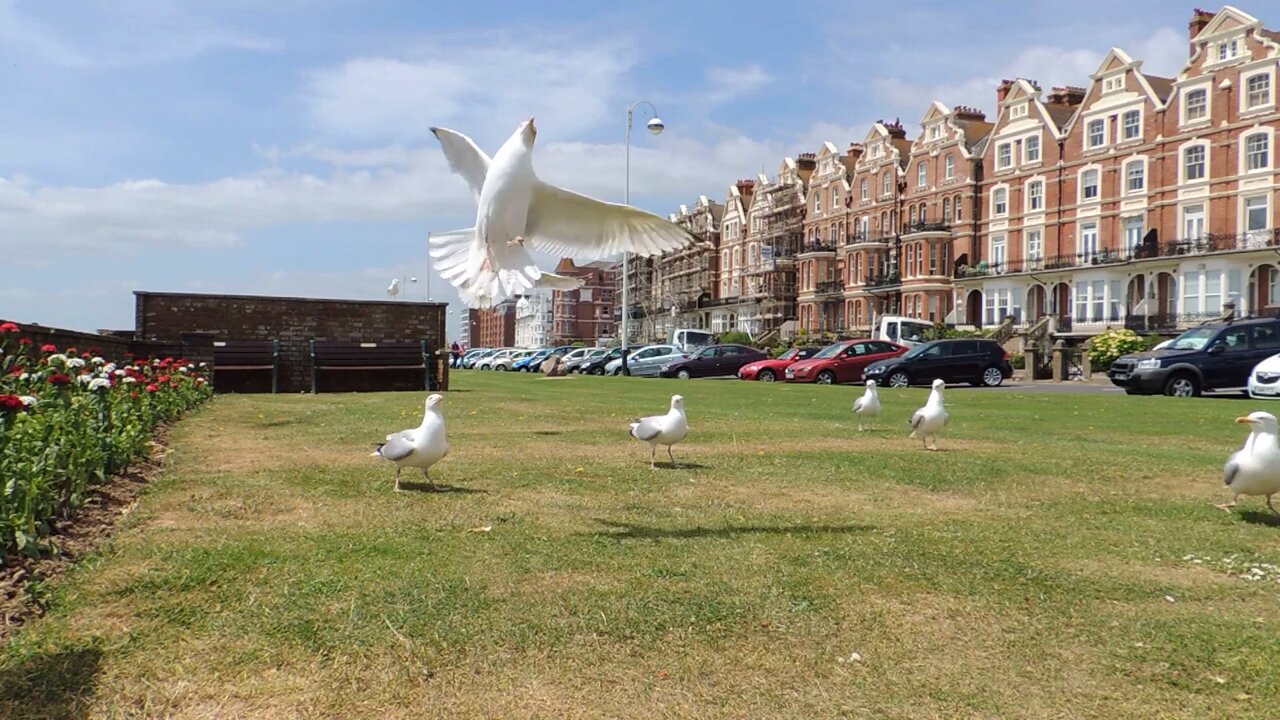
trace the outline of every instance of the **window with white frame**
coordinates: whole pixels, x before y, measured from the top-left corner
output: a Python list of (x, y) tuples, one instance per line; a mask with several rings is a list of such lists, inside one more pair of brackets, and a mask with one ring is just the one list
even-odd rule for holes
[(891, 171), (887, 171), (883, 174), (882, 181), (882, 194), (887, 195), (891, 193)]
[(1097, 119), (1088, 122), (1086, 128), (1086, 148), (1094, 148), (1102, 146), (1105, 141), (1105, 121), (1102, 119)]
[(1139, 216), (1128, 217), (1123, 220), (1125, 244), (1125, 248), (1128, 255), (1132, 256), (1134, 252), (1142, 243), (1143, 231), (1143, 218)]
[[(813, 209), (815, 213), (821, 213), (821, 192), (814, 194)], [(753, 228), (756, 224), (753, 220)]]
[(1107, 319), (1105, 315), (1107, 282), (1103, 280), (1084, 281), (1080, 280), (1075, 283), (1073, 289), (1075, 310), (1073, 319), (1077, 322), (1102, 322)]
[(936, 140), (939, 136), (939, 126), (936, 124), (929, 126), (928, 133), (928, 140)]
[(1244, 141), (1245, 159), (1245, 169), (1250, 172), (1270, 169), (1269, 154), (1269, 134), (1262, 132), (1258, 132), (1246, 136)]
[(1028, 269), (1039, 269), (1043, 258), (1043, 238), (1041, 229), (1031, 229), (1024, 232), (1025, 244), (1024, 256), (1028, 264)]
[(1271, 75), (1267, 72), (1249, 76), (1245, 82), (1245, 109), (1254, 109), (1271, 105)]
[(993, 235), (990, 240), (989, 257), (991, 270), (998, 273), (1003, 271), (1007, 260), (1006, 247), (1006, 236), (1002, 234), (998, 235)]
[(998, 145), (997, 150), (997, 169), (1005, 169), (1012, 166), (1012, 143), (1003, 143)]
[(865, 178), (863, 178), (860, 183), (860, 199), (864, 201), (868, 200), (869, 195), (868, 186), (868, 180)]
[(1100, 193), (1099, 180), (1099, 171), (1095, 167), (1082, 172), (1080, 176), (1080, 202), (1096, 201), (1099, 197)]
[(1034, 135), (1026, 138), (1024, 145), (1024, 162), (1029, 163), (1038, 162), (1040, 159), (1040, 137)]
[(1098, 227), (1096, 222), (1081, 223), (1079, 230), (1080, 246), (1080, 254), (1082, 262), (1088, 262), (1097, 257), (1099, 253), (1099, 244)]
[(1025, 117), (1027, 116), (1029, 111), (1028, 107), (1028, 103), (1024, 102), (1010, 107), (1010, 118), (1015, 119)]
[(1223, 297), (1223, 271), (1216, 269), (1202, 271), (1198, 270), (1185, 271), (1182, 275), (1183, 300), (1182, 313), (1193, 314), (1218, 315), (1221, 311)]
[(1269, 228), (1269, 198), (1266, 194), (1253, 197), (1245, 198), (1243, 202), (1244, 229), (1246, 236), (1247, 247), (1261, 247), (1265, 245)]
[(840, 201), (839, 198), (840, 197), (838, 188), (833, 188), (831, 191), (831, 204), (830, 206), (833, 211), (837, 209), (839, 206)]
[(1185, 206), (1182, 212), (1182, 239), (1195, 241), (1201, 239), (1204, 233), (1206, 221), (1205, 218), (1205, 206), (1201, 204)]
[(953, 203), (954, 211), (954, 219), (956, 223), (960, 222), (962, 218), (961, 204), (961, 199), (958, 195)]
[(1184, 110), (1184, 122), (1191, 122), (1207, 118), (1208, 96), (1208, 89), (1198, 88), (1187, 91), (1184, 96), (1183, 108)]
[(1132, 110), (1124, 113), (1122, 117), (1122, 140), (1128, 140), (1138, 139), (1141, 135), (1141, 112), (1137, 110)]
[(950, 222), (951, 218), (951, 204), (949, 198), (944, 198), (942, 202), (942, 218), (944, 222)]
[(1124, 86), (1124, 75), (1121, 75), (1105, 78), (1103, 92), (1107, 93), (1122, 89)]
[(1006, 188), (1001, 187), (993, 190), (992, 195), (992, 209), (993, 215), (998, 216), (1006, 215), (1008, 210), (1007, 195), (1008, 192)]
[(927, 163), (922, 160), (918, 162), (917, 171), (917, 183), (918, 187), (925, 187), (927, 183)]
[(1125, 185), (1127, 194), (1141, 193), (1145, 188), (1145, 163), (1139, 159), (1134, 159), (1125, 164)]
[(1036, 179), (1027, 183), (1026, 187), (1027, 207), (1027, 212), (1034, 212), (1044, 210), (1044, 182)]
[(1185, 149), (1183, 153), (1184, 171), (1184, 180), (1189, 181), (1204, 179), (1206, 174), (1206, 150), (1204, 145), (1196, 145)]
[(992, 289), (985, 292), (984, 322), (988, 325), (998, 325), (1005, 317), (1016, 314), (1017, 309), (1013, 304), (1013, 290), (1006, 288)]
[(944, 175), (945, 179), (952, 179), (954, 176), (955, 163), (953, 155), (947, 155), (944, 161)]
[(1220, 63), (1226, 61), (1236, 58), (1240, 53), (1240, 42), (1239, 38), (1230, 38), (1232, 39), (1222, 41), (1217, 44), (1217, 58)]
[(860, 232), (861, 236), (865, 239), (869, 236), (869, 216), (862, 216), (860, 224)]

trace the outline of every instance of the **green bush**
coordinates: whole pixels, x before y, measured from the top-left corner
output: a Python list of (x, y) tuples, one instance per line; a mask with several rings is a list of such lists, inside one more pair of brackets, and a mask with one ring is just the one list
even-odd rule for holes
[(1095, 371), (1103, 371), (1110, 367), (1113, 361), (1123, 355), (1148, 350), (1161, 340), (1156, 336), (1141, 336), (1130, 329), (1109, 329), (1091, 338), (1088, 344), (1088, 355), (1091, 366)]
[(752, 345), (752, 338), (747, 333), (739, 331), (729, 331), (719, 334), (718, 343), (729, 344), (733, 344)]
[(1021, 353), (1011, 353), (1009, 359), (1011, 366), (1015, 369), (1025, 369), (1026, 365), (1026, 357)]
[(82, 504), (92, 484), (102, 482), (145, 454), (157, 425), (171, 420), (212, 396), (212, 390), (199, 367), (182, 359), (144, 360), (118, 365), (88, 352), (78, 355), (70, 347), (60, 354), (54, 346), (33, 347), (12, 323), (0, 323), (0, 479), (0, 560), (14, 550), (36, 555), (54, 517), (62, 516)]

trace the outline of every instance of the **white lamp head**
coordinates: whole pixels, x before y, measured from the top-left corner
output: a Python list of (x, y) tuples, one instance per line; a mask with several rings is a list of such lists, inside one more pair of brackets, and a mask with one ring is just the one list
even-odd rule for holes
[(664, 130), (665, 126), (663, 122), (656, 116), (648, 120), (647, 127), (650, 133), (654, 135), (658, 135)]

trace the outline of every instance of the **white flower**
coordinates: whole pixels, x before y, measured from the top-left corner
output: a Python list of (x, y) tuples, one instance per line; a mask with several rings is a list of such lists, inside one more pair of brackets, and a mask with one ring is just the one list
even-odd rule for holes
[(64, 363), (67, 361), (67, 357), (65, 354), (57, 353), (48, 356), (47, 361), (51, 364), (55, 362), (60, 363)]
[(182, 366), (178, 368), (179, 373), (184, 373), (184, 374), (189, 372), (189, 371), (188, 367), (184, 366)]
[(117, 367), (116, 363), (109, 363), (103, 368), (104, 372), (110, 373), (116, 371)]
[(79, 368), (83, 367), (86, 363), (83, 359), (79, 358), (71, 358), (66, 360), (67, 366), (71, 368)]
[(206, 362), (200, 362), (199, 365), (200, 368), (205, 368), (208, 366)]
[(96, 365), (103, 365), (107, 362), (101, 356), (96, 356), (91, 359), (92, 363)]
[(117, 377), (122, 377), (126, 375), (124, 370), (117, 369), (112, 371), (112, 374)]
[(101, 389), (110, 387), (110, 380), (103, 378), (95, 378), (90, 381), (88, 389), (91, 391), (95, 391)]
[(22, 403), (28, 408), (36, 406), (38, 404), (38, 400), (34, 396), (26, 395), (19, 398)]
[(76, 381), (81, 384), (87, 385), (92, 382), (93, 378), (89, 375), (80, 375), (76, 377)]
[(124, 377), (122, 382), (126, 384), (134, 384), (137, 382), (135, 378), (131, 377)]
[(19, 377), (20, 380), (24, 381), (28, 380), (31, 376), (29, 373), (23, 372)]

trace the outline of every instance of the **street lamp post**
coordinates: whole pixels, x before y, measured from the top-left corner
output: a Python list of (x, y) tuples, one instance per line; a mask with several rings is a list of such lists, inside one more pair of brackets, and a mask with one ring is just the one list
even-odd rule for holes
[[(646, 104), (653, 113), (646, 126), (650, 133), (656, 135), (661, 133), (665, 127), (663, 122), (658, 118), (656, 109), (650, 101), (638, 100), (627, 107), (625, 154), (624, 204), (630, 205), (629, 194), (630, 146), (634, 112), (637, 106)], [(622, 289), (621, 346), (622, 350), (621, 365), (621, 374), (625, 375), (629, 373), (627, 356), (628, 352), (629, 305), (628, 300), (629, 278), (629, 266), (627, 253), (624, 249), (622, 257)]]

